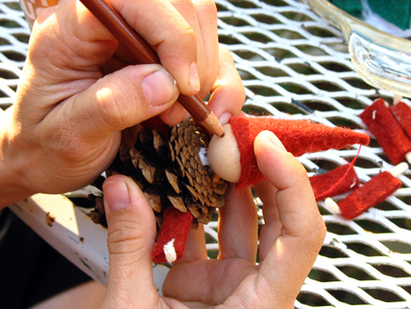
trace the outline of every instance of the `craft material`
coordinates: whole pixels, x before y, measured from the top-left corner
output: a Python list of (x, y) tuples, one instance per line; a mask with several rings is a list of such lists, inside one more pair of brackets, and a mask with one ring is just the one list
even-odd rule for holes
[[(217, 175), (219, 174), (203, 163), (200, 153), (201, 148), (210, 148), (208, 137), (201, 128), (194, 125), (194, 121), (184, 122), (177, 126), (163, 131), (164, 126), (156, 120), (144, 122), (145, 126), (139, 131), (132, 146), (122, 145), (117, 157), (106, 172), (107, 177), (117, 172), (132, 177), (144, 193), (156, 216), (159, 233), (154, 254), (154, 260), (159, 263), (172, 262), (181, 258), (184, 251), (184, 247), (190, 227), (201, 223), (207, 225), (216, 209), (224, 206), (224, 196), (228, 183)], [(263, 130), (270, 129), (274, 131), (288, 149), (295, 155), (333, 148), (341, 148), (356, 143), (367, 144), (370, 138), (366, 135), (347, 129), (330, 127), (303, 120), (285, 120), (272, 117), (243, 117), (232, 117), (224, 138), (214, 136), (215, 146), (223, 146), (207, 153), (210, 160), (215, 156), (226, 159), (226, 165), (233, 165), (232, 160), (240, 162), (240, 156), (236, 159), (224, 150), (228, 147), (240, 153), (234, 133), (230, 132), (231, 128), (242, 128), (242, 133), (237, 132), (237, 136), (242, 153), (254, 158), (247, 158), (247, 163), (255, 161), (253, 146), (255, 137)], [(248, 167), (242, 170), (249, 174), (249, 179), (242, 183), (242, 187), (253, 184), (248, 180), (259, 180), (260, 172), (255, 162), (252, 169)], [(95, 213), (104, 208), (96, 202), (104, 200), (95, 198), (96, 206)], [(104, 214), (100, 213), (93, 217), (104, 219)], [(232, 136), (234, 142), (225, 137)], [(247, 154), (244, 150), (252, 152)]]
[(208, 149), (210, 165), (216, 174), (230, 182), (237, 183), (237, 189), (244, 188), (257, 183), (264, 178), (261, 172), (259, 171), (254, 153), (254, 140), (259, 133), (265, 130), (269, 130), (275, 134), (280, 140), (284, 144), (285, 148), (295, 156), (300, 156), (305, 153), (315, 152), (327, 150), (332, 148), (339, 149), (355, 144), (367, 145), (369, 141), (368, 135), (348, 129), (337, 127), (331, 127), (305, 120), (300, 120), (280, 119), (272, 117), (260, 117), (240, 116), (231, 118), (228, 124), (224, 126), (226, 133), (224, 138), (212, 138)]
[(356, 189), (349, 195), (345, 198), (337, 203), (330, 198), (325, 199), (326, 205), (336, 212), (340, 212), (343, 217), (347, 219), (354, 219), (366, 211), (382, 202), (388, 197), (394, 193), (397, 189), (401, 187), (401, 181), (396, 178), (408, 169), (408, 164), (403, 162), (390, 171), (385, 171), (372, 178), (372, 179)]
[(390, 111), (392, 112), (399, 124), (406, 134), (409, 139), (411, 138), (411, 109), (408, 105), (403, 102), (399, 102), (389, 107)]
[(155, 263), (170, 263), (174, 262), (182, 257), (184, 252), (185, 244), (187, 240), (188, 234), (193, 222), (193, 215), (189, 212), (184, 213), (173, 207), (169, 207), (164, 211), (163, 218), (163, 222), (161, 227), (161, 231), (157, 240), (153, 256)]
[(377, 99), (374, 103), (366, 108), (360, 115), (360, 117), (374, 136), (375, 136), (380, 145), (383, 149), (385, 153), (393, 164), (397, 164), (401, 162), (411, 150), (411, 142), (395, 118), (386, 105), (385, 101), (382, 99)]
[[(155, 251), (154, 261), (158, 263), (172, 262), (181, 258), (189, 230), (191, 226), (196, 227), (199, 223), (207, 224), (217, 208), (225, 206), (224, 194), (228, 186), (227, 182), (215, 175), (209, 167), (203, 165), (199, 154), (200, 150), (208, 146), (209, 136), (203, 132), (201, 127), (195, 125), (194, 120), (189, 120), (171, 128), (155, 118), (145, 122), (136, 135), (130, 145), (125, 144), (121, 145), (117, 156), (105, 173), (107, 177), (114, 174), (122, 174), (131, 177), (138, 185), (144, 194), (155, 215), (159, 233)], [(90, 196), (96, 207), (91, 213), (91, 217), (95, 223), (105, 223), (103, 197)]]
[(360, 181), (354, 169), (353, 164), (345, 164), (333, 170), (323, 174), (312, 176), (309, 178), (312, 186), (315, 197), (317, 201), (326, 199), (325, 198), (338, 195), (354, 189), (358, 187), (360, 183)]
[[(144, 39), (133, 30), (113, 7), (109, 3), (104, 0), (80, 0), (83, 4), (113, 35), (133, 56), (139, 64), (161, 63), (155, 51), (144, 40)], [(224, 131), (216, 116), (198, 95), (191, 96), (187, 96), (180, 94), (178, 101), (192, 116), (198, 122), (213, 134), (220, 136), (224, 136)]]

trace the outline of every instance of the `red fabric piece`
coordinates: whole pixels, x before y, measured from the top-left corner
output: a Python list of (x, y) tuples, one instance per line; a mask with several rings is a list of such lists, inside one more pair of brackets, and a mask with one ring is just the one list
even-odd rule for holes
[(155, 263), (167, 263), (163, 249), (165, 245), (174, 239), (174, 245), (178, 260), (183, 256), (185, 245), (191, 225), (192, 225), (193, 217), (190, 212), (183, 213), (171, 206), (164, 210), (164, 216), (162, 225), (158, 239), (154, 251), (153, 256)]
[(403, 102), (399, 102), (399, 103), (389, 107), (390, 110), (394, 115), (401, 127), (407, 135), (409, 139), (410, 137), (411, 139), (411, 109), (408, 105)]
[(352, 219), (358, 216), (370, 208), (373, 207), (382, 202), (399, 188), (401, 187), (401, 181), (399, 180), (390, 173), (385, 171), (374, 177), (362, 186), (357, 189), (344, 199), (339, 202), (338, 203), (342, 216), (347, 219)]
[(335, 127), (330, 127), (307, 120), (289, 120), (279, 119), (272, 117), (260, 117), (241, 116), (237, 117), (232, 117), (229, 122), (238, 143), (240, 153), (241, 173), (240, 179), (236, 186), (241, 189), (259, 182), (264, 178), (258, 168), (256, 159), (254, 153), (254, 140), (259, 133), (265, 130), (271, 130), (280, 140), (284, 144), (285, 148), (295, 156), (300, 156), (305, 153), (327, 150), (332, 148), (337, 149), (343, 148), (353, 144), (361, 144), (366, 145), (370, 142), (368, 135), (343, 128)]
[(411, 151), (411, 142), (406, 135), (397, 121), (394, 116), (386, 106), (383, 99), (378, 99), (371, 105), (366, 108), (360, 116), (361, 118), (376, 138), (386, 154), (393, 164), (397, 164), (404, 160), (406, 154)]
[(310, 179), (311, 185), (313, 189), (315, 197), (317, 201), (326, 199), (325, 198), (341, 194), (350, 190), (359, 187), (360, 181), (354, 169), (352, 164), (346, 164), (324, 174), (312, 176)]

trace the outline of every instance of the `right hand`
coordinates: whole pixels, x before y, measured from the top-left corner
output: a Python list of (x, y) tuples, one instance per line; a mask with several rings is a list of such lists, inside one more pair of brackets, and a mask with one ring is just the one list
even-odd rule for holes
[(78, 189), (90, 183), (107, 168), (117, 153), (123, 131), (159, 114), (168, 125), (175, 125), (185, 117), (185, 110), (175, 102), (180, 91), (187, 95), (199, 93), (202, 97), (211, 91), (212, 95), (209, 105), (218, 118), (225, 113), (238, 114), (244, 101), (244, 89), (228, 52), (219, 48), (217, 37), (217, 26), (215, 2), (209, 0), (199, 1), (137, 1), (111, 0), (113, 6), (139, 34), (155, 47), (163, 65), (128, 65), (133, 60), (108, 31), (81, 3), (70, 0), (63, 0), (59, 5), (43, 10), (36, 20), (30, 40), (27, 59), (17, 92), (15, 104), (2, 116), (2, 125), (0, 129), (1, 149), (0, 167), (2, 191), (0, 195), (0, 207), (36, 193), (60, 193)]

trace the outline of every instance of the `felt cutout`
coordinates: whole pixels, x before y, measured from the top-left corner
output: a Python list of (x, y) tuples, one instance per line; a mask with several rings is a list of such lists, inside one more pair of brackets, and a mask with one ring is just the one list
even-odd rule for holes
[(394, 116), (386, 106), (384, 99), (378, 99), (371, 105), (366, 108), (360, 115), (360, 117), (376, 138), (386, 154), (393, 164), (397, 164), (404, 160), (407, 153), (411, 151), (411, 142), (406, 135), (397, 121)]
[(280, 119), (272, 117), (258, 117), (241, 116), (237, 117), (232, 117), (229, 122), (237, 141), (240, 153), (241, 169), (241, 176), (236, 188), (241, 189), (260, 182), (264, 177), (258, 168), (256, 159), (254, 153), (254, 140), (259, 133), (265, 130), (273, 132), (280, 140), (288, 151), (297, 157), (308, 152), (314, 152), (327, 150), (332, 148), (337, 149), (345, 148), (353, 144), (358, 144), (367, 145), (369, 142), (369, 136), (365, 134), (356, 132), (349, 129), (337, 127), (330, 127), (307, 120), (291, 120)]
[(324, 200), (325, 198), (341, 194), (358, 187), (360, 183), (360, 181), (353, 167), (353, 164), (346, 164), (326, 173), (318, 175), (312, 176), (309, 178), (312, 186), (315, 197), (317, 201)]
[(172, 206), (169, 206), (164, 212), (164, 216), (160, 232), (154, 251), (153, 255), (155, 263), (160, 263), (173, 262), (180, 259), (183, 255), (186, 241), (187, 241), (189, 231), (192, 225), (193, 217), (190, 212), (183, 213)]
[(408, 105), (403, 102), (400, 102), (396, 104), (389, 107), (390, 110), (393, 114), (403, 130), (407, 134), (408, 138), (411, 138), (411, 109)]
[(373, 207), (382, 202), (399, 188), (401, 187), (401, 182), (388, 171), (384, 171), (373, 178), (357, 189), (344, 199), (337, 203), (343, 217), (347, 219), (353, 219), (372, 207)]

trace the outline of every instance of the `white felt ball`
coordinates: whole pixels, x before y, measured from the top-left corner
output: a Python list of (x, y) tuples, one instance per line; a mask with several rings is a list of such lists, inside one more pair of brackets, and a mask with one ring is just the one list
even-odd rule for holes
[(235, 183), (239, 181), (241, 173), (240, 153), (238, 147), (238, 145), (230, 124), (227, 124), (223, 126), (225, 134), (224, 137), (219, 137), (215, 135), (211, 138), (207, 152), (208, 152), (208, 157), (209, 163), (214, 172), (220, 177), (230, 182)]

